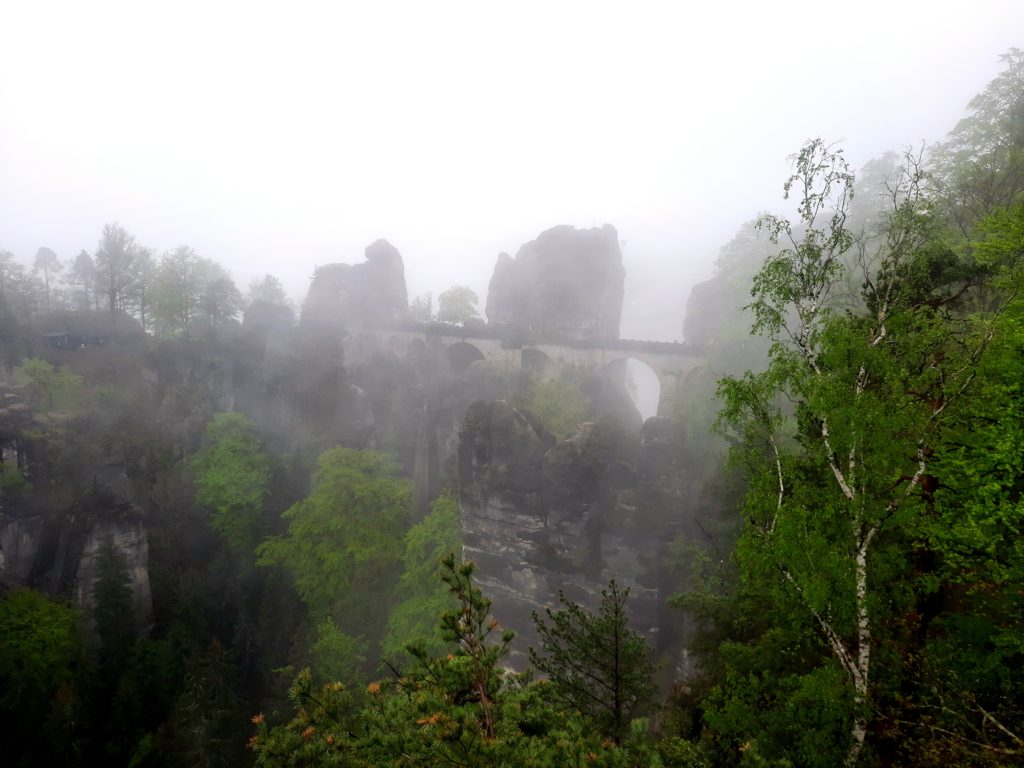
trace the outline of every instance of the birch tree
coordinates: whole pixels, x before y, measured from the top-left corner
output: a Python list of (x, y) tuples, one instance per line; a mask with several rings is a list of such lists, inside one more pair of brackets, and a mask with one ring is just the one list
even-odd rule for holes
[[(744, 508), (745, 528), (737, 548), (743, 578), (774, 585), (773, 599), (808, 618), (846, 682), (849, 693), (847, 766), (858, 763), (868, 733), (882, 581), (887, 562), (912, 546), (915, 524), (928, 512), (934, 483), (929, 468), (941, 446), (943, 425), (965, 397), (993, 333), (995, 319), (1004, 305), (996, 295), (984, 295), (985, 278), (1001, 265), (966, 268), (941, 247), (932, 203), (922, 189), (925, 176), (918, 156), (908, 153), (905, 164), (884, 186), (888, 209), (871, 253), (850, 252), (855, 241), (847, 222), (855, 179), (840, 149), (813, 139), (794, 157), (794, 172), (784, 185), (785, 196), (796, 198), (797, 220), (766, 214), (757, 223), (781, 249), (767, 260), (752, 284), (753, 331), (772, 340), (767, 371), (720, 381), (721, 423), (735, 441), (734, 457), (748, 468), (750, 485)], [(862, 290), (862, 310), (840, 312), (835, 308), (837, 287), (849, 284), (844, 263), (851, 264)]]

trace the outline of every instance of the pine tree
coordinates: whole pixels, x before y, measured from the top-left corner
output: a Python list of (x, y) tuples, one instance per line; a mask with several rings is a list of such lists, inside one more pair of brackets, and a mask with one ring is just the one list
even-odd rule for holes
[(132, 585), (125, 557), (109, 537), (100, 547), (97, 557), (97, 579), (93, 591), (95, 604), (94, 613), (97, 634), (100, 642), (100, 660), (111, 685), (115, 685), (129, 658), (136, 636)]
[(599, 611), (594, 615), (560, 593), (559, 598), (563, 608), (559, 610), (546, 609), (547, 620), (534, 613), (533, 618), (541, 643), (540, 649), (530, 648), (530, 662), (550, 679), (562, 705), (578, 710), (598, 723), (604, 735), (620, 743), (634, 717), (644, 712), (656, 691), (652, 678), (655, 667), (651, 659), (651, 648), (643, 637), (629, 627), (625, 606), (630, 589), (621, 589), (613, 579), (603, 592)]

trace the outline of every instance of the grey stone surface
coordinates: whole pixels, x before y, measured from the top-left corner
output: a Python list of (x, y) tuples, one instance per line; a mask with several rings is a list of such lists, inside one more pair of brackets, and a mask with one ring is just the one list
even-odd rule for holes
[(619, 335), (625, 275), (617, 231), (607, 224), (600, 228), (581, 230), (565, 225), (546, 230), (537, 239), (521, 246), (514, 259), (505, 253), (499, 255), (489, 287), (486, 309), (489, 324), (510, 329), (510, 333), (545, 338), (593, 339), (617, 339)]
[(526, 648), (536, 642), (531, 613), (557, 604), (559, 593), (594, 610), (600, 602), (600, 593), (612, 577), (631, 590), (628, 606), (633, 626), (657, 645), (666, 623), (665, 605), (671, 588), (663, 567), (667, 543), (681, 528), (687, 513), (683, 492), (665, 471), (678, 466), (685, 443), (676, 424), (665, 418), (645, 428), (648, 439), (642, 448), (618, 430), (599, 423), (583, 424), (575, 435), (558, 443), (525, 413), (502, 401), (474, 402), (467, 410), (459, 441), (459, 479), (465, 559), (475, 561), (480, 589), (493, 600), (495, 617), (519, 632), (511, 657), (512, 666), (524, 666)]
[(404, 273), (404, 264), (400, 253), (387, 240), (377, 240), (365, 249), (365, 262), (353, 265), (338, 263), (322, 266), (317, 269), (302, 309), (300, 324), (305, 327), (329, 326), (350, 329), (381, 326), (405, 316), (408, 310), (408, 299)]

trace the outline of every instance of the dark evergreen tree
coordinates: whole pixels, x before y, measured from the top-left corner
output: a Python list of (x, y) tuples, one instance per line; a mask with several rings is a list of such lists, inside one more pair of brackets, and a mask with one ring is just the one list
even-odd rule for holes
[(126, 561), (122, 553), (111, 540), (107, 539), (101, 546), (97, 558), (97, 580), (92, 591), (95, 603), (94, 614), (96, 630), (100, 643), (100, 661), (105, 677), (111, 680), (119, 676), (131, 654), (136, 635), (131, 582)]
[(621, 589), (613, 579), (603, 592), (599, 610), (595, 615), (560, 593), (559, 598), (563, 608), (558, 610), (546, 609), (546, 621), (535, 612), (533, 617), (541, 643), (540, 649), (530, 648), (531, 663), (550, 678), (556, 695), (564, 706), (576, 709), (594, 720), (605, 735), (620, 743), (633, 718), (643, 713), (649, 706), (656, 690), (652, 677), (655, 670), (649, 643), (629, 626), (625, 606), (630, 589)]
[(207, 651), (190, 659), (186, 668), (183, 689), (169, 719), (174, 742), (173, 750), (183, 765), (210, 768), (214, 766), (229, 765), (238, 757), (235, 751), (241, 740), (233, 737), (242, 724), (237, 718), (238, 703), (234, 688), (236, 669), (228, 651), (215, 639)]

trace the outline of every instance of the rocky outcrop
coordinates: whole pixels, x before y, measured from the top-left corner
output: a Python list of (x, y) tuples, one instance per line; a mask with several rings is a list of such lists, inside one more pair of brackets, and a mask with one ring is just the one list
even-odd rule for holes
[(531, 613), (556, 604), (559, 592), (593, 609), (599, 604), (601, 591), (612, 577), (631, 589), (629, 608), (633, 625), (657, 644), (663, 627), (669, 622), (664, 609), (671, 587), (662, 567), (668, 541), (685, 527), (687, 490), (674, 480), (685, 452), (685, 437), (676, 423), (666, 419), (648, 420), (642, 446), (639, 435), (624, 433), (613, 420), (584, 424), (574, 436), (557, 443), (530, 415), (502, 401), (476, 402), (468, 408), (459, 443), (459, 481), (465, 558), (476, 562), (480, 587), (493, 601), (496, 618), (520, 632), (511, 656), (513, 665), (522, 665), (526, 648), (535, 641)]
[(549, 581), (546, 517), (541, 495), (544, 455), (554, 442), (554, 438), (525, 414), (503, 401), (474, 402), (467, 410), (459, 444), (459, 470), (464, 556), (477, 564), (480, 587), (494, 601), (496, 617), (504, 624), (521, 631), (530, 626), (530, 613), (552, 598)]
[(132, 591), (135, 617), (138, 629), (146, 628), (152, 616), (152, 601), (148, 567), (149, 554), (148, 531), (142, 511), (133, 501), (133, 491), (122, 461), (112, 460), (98, 470), (89, 489), (74, 506), (56, 513), (41, 510), (30, 496), (0, 508), (0, 585), (7, 587), (28, 586), (39, 590), (54, 598), (63, 598), (72, 594), (89, 619), (94, 603), (93, 595), (98, 577), (96, 558), (101, 548), (108, 541), (118, 550), (125, 564)]
[(86, 609), (86, 615), (90, 615), (95, 607), (94, 591), (99, 577), (99, 559), (102, 548), (109, 542), (119, 553), (126, 568), (129, 582), (132, 589), (134, 613), (137, 627), (145, 627), (152, 617), (152, 605), (148, 566), (149, 551), (147, 530), (140, 515), (131, 510), (128, 514), (114, 516), (98, 521), (91, 529), (86, 537), (78, 563), (74, 586), (76, 603)]
[[(752, 314), (742, 309), (751, 303), (750, 289), (753, 278), (766, 260), (778, 253), (778, 249), (765, 234), (759, 231), (755, 221), (748, 221), (742, 225), (732, 240), (722, 248), (717, 259), (715, 273), (711, 278), (694, 286), (687, 301), (683, 330), (686, 343), (700, 345), (723, 345), (744, 346), (751, 344), (750, 326), (753, 320)], [(738, 372), (753, 365), (747, 362)]]
[(44, 518), (38, 515), (19, 519), (0, 519), (0, 584), (7, 586), (17, 586), (29, 584), (42, 540)]
[(242, 327), (247, 333), (264, 337), (285, 334), (295, 323), (295, 315), (292, 309), (285, 305), (274, 303), (261, 299), (256, 299), (250, 303), (243, 315)]
[(352, 329), (380, 327), (404, 316), (408, 310), (408, 298), (404, 275), (404, 264), (400, 254), (387, 240), (378, 240), (367, 247), (365, 252), (366, 260), (360, 264), (330, 264), (317, 269), (303, 307), (300, 322), (303, 327), (326, 327)]
[(508, 328), (513, 335), (521, 334), (543, 338), (563, 338), (585, 340), (618, 338), (623, 303), (624, 271), (617, 233), (614, 227), (607, 225), (582, 231), (566, 225), (555, 227), (544, 232), (535, 240), (522, 246), (514, 259), (504, 252), (499, 256), (489, 287), (486, 309), (489, 323), (494, 326)]

